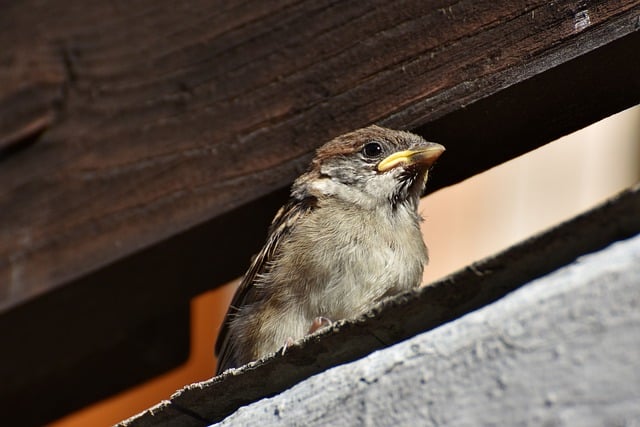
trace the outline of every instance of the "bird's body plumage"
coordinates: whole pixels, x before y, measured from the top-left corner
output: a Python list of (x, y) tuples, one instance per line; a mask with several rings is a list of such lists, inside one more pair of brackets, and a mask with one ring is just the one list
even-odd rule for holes
[(419, 286), (428, 253), (420, 232), (420, 217), (417, 211), (419, 196), (426, 180), (427, 168), (393, 167), (382, 173), (374, 167), (381, 162), (363, 153), (363, 145), (371, 141), (385, 145), (386, 154), (429, 144), (416, 135), (372, 126), (335, 139), (319, 149), (309, 171), (297, 179), (293, 186), (290, 200), (277, 214), (272, 223), (266, 244), (254, 259), (233, 299), (216, 345), (216, 351), (219, 356), (218, 373), (230, 367), (236, 367), (275, 351), (287, 341), (300, 339), (307, 334), (315, 318), (322, 317), (334, 320), (354, 317), (367, 311), (372, 304), (387, 296)]

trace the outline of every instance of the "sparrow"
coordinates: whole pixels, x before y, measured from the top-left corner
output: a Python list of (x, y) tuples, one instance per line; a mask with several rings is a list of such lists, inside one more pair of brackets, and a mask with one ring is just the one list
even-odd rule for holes
[(217, 375), (229, 368), (240, 366), (286, 347), (310, 333), (336, 320), (358, 317), (384, 298), (419, 286), (429, 256), (420, 231), (421, 217), (417, 209), (431, 166), (445, 149), (442, 145), (426, 141), (420, 136), (407, 132), (388, 129), (374, 125), (339, 136), (319, 148), (307, 171), (293, 182), (288, 202), (278, 211), (269, 228), (266, 244), (254, 258), (232, 300), (216, 342)]

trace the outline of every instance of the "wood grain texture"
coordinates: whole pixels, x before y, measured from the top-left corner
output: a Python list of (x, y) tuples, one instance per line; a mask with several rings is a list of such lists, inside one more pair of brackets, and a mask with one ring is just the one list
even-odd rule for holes
[[(0, 310), (5, 310), (126, 256), (287, 185), (306, 163), (313, 149), (332, 136), (374, 122), (400, 128), (414, 128), (637, 30), (639, 1), (568, 1), (440, 2), (427, 5), (418, 1), (339, 2), (327, 1), (212, 2), (166, 3), (156, 1), (98, 4), (86, 8), (84, 2), (26, 1), (5, 6), (0, 21), (0, 146), (2, 153), (0, 172)], [(497, 161), (489, 156), (474, 169), (490, 167)], [(468, 176), (464, 173), (449, 178), (448, 184)]]

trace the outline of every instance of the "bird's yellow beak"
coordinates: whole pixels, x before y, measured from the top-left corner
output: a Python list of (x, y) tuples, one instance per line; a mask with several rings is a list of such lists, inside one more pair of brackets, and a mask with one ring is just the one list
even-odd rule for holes
[(421, 149), (400, 151), (390, 155), (381, 161), (377, 166), (377, 170), (380, 172), (384, 172), (399, 166), (422, 165), (429, 167), (434, 163), (445, 150), (445, 147), (436, 143), (431, 143), (426, 147)]

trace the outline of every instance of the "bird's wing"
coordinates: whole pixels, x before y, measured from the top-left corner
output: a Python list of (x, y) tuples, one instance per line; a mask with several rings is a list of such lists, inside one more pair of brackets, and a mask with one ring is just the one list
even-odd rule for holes
[(230, 334), (229, 325), (231, 321), (241, 308), (256, 301), (260, 296), (256, 289), (255, 282), (257, 277), (265, 272), (277, 252), (280, 243), (291, 231), (295, 225), (315, 207), (315, 198), (310, 197), (302, 200), (292, 199), (278, 211), (270, 226), (266, 244), (252, 261), (237, 290), (229, 307), (219, 333), (215, 348), (215, 352), (218, 358), (217, 370), (216, 375), (229, 368), (235, 367), (233, 343), (234, 337)]

